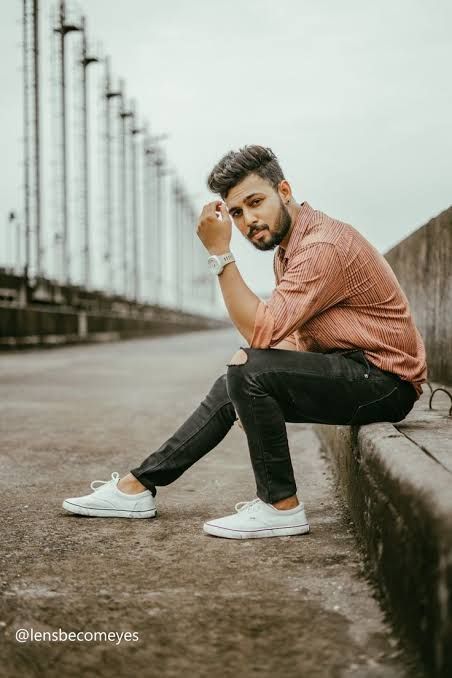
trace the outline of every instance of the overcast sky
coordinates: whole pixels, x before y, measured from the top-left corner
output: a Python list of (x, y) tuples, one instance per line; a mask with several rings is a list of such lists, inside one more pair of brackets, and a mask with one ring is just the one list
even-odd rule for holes
[[(168, 132), (167, 152), (170, 162), (177, 167), (198, 208), (215, 197), (206, 190), (205, 181), (212, 166), (227, 150), (254, 143), (270, 146), (277, 155), (297, 201), (307, 200), (314, 208), (352, 224), (383, 253), (452, 203), (452, 82), (450, 71), (452, 60), (452, 3), (448, 0), (340, 0), (228, 0), (86, 0), (78, 4), (86, 15), (90, 34), (111, 55), (113, 74), (125, 78), (128, 93), (137, 99), (139, 114), (150, 121), (153, 133)], [(21, 3), (1, 2), (2, 90), (1, 125), (3, 156), (0, 193), (5, 219), (9, 208), (22, 209), (21, 183)], [(253, 291), (264, 294), (273, 288), (272, 252), (258, 252), (236, 232), (231, 243), (243, 277)], [(52, 3), (44, 3), (44, 21)]]

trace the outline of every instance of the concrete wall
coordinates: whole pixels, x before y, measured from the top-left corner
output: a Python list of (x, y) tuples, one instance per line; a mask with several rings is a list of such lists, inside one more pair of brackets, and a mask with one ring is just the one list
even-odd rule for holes
[(109, 296), (102, 292), (69, 285), (63, 286), (54, 281), (38, 279), (31, 280), (0, 269), (0, 349), (33, 346), (47, 346), (78, 342), (105, 341), (134, 337), (158, 335), (226, 327), (230, 327), (231, 322), (154, 305), (139, 304), (119, 296)]
[(385, 257), (394, 271), (408, 298), (416, 324), (426, 345), (428, 370), (428, 379), (452, 386), (452, 207), (451, 206), (387, 252)]
[(229, 326), (221, 321), (171, 311), (157, 312), (151, 317), (143, 311), (128, 316), (111, 313), (99, 313), (56, 308), (7, 306), (0, 304), (0, 349), (66, 344), (82, 342), (109, 341), (142, 336), (164, 335), (183, 332), (203, 330)]

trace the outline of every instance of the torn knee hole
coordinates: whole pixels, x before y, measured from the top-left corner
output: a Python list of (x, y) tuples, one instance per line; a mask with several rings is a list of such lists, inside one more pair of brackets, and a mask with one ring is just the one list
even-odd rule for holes
[(244, 364), (246, 363), (248, 359), (248, 355), (247, 354), (243, 349), (239, 349), (232, 357), (227, 365), (239, 365)]

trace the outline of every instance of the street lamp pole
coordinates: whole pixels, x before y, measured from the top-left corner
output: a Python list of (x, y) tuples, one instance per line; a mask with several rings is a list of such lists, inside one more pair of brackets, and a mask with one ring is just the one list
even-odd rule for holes
[(138, 302), (140, 291), (140, 277), (139, 254), (139, 226), (138, 203), (138, 184), (137, 180), (138, 174), (138, 164), (136, 135), (144, 131), (143, 128), (136, 127), (136, 117), (135, 106), (133, 103), (132, 110), (132, 114), (131, 119), (132, 123), (130, 131), (131, 135), (131, 158), (132, 180), (132, 214), (133, 236), (133, 268), (134, 296), (135, 302)]
[(89, 137), (88, 118), (88, 95), (87, 70), (89, 65), (98, 62), (98, 58), (88, 55), (86, 32), (86, 20), (83, 16), (81, 29), (82, 33), (82, 86), (83, 92), (82, 115), (83, 137), (83, 193), (84, 241), (83, 253), (84, 257), (84, 282), (87, 289), (91, 283), (91, 263), (90, 240), (90, 197), (89, 190), (90, 186), (88, 141)]
[[(65, 38), (69, 33), (79, 31), (79, 27), (66, 22), (65, 0), (60, 0), (59, 17), (59, 26), (53, 31), (60, 34), (60, 89), (61, 111), (61, 129), (62, 151), (62, 209), (63, 222), (62, 245), (62, 263), (63, 269), (62, 273), (66, 283), (70, 284), (71, 270), (69, 239), (68, 194), (68, 169), (67, 136), (66, 109), (67, 104), (66, 97)], [(60, 234), (56, 234), (55, 239), (58, 244)]]
[(124, 83), (122, 80), (120, 84), (121, 98), (121, 109), (119, 114), (121, 122), (121, 162), (120, 175), (121, 227), (122, 264), (123, 286), (124, 295), (127, 297), (128, 293), (128, 249), (127, 216), (127, 145), (126, 122), (132, 115), (132, 111), (126, 109), (125, 104)]
[(114, 287), (114, 247), (113, 214), (112, 201), (113, 197), (112, 182), (112, 143), (111, 120), (111, 100), (121, 97), (121, 92), (112, 90), (111, 86), (110, 65), (110, 59), (106, 56), (105, 63), (105, 90), (104, 94), (105, 102), (105, 218), (104, 259), (107, 269), (107, 283), (109, 291), (113, 293)]

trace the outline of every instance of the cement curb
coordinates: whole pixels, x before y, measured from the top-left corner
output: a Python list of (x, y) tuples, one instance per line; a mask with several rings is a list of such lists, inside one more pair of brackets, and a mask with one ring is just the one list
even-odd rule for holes
[[(335, 466), (341, 488), (346, 499), (358, 533), (367, 552), (371, 574), (401, 636), (415, 649), (430, 675), (440, 678), (452, 676), (452, 474), (390, 423), (376, 423), (360, 427), (316, 425), (315, 429)], [(411, 412), (416, 412), (419, 400)]]

